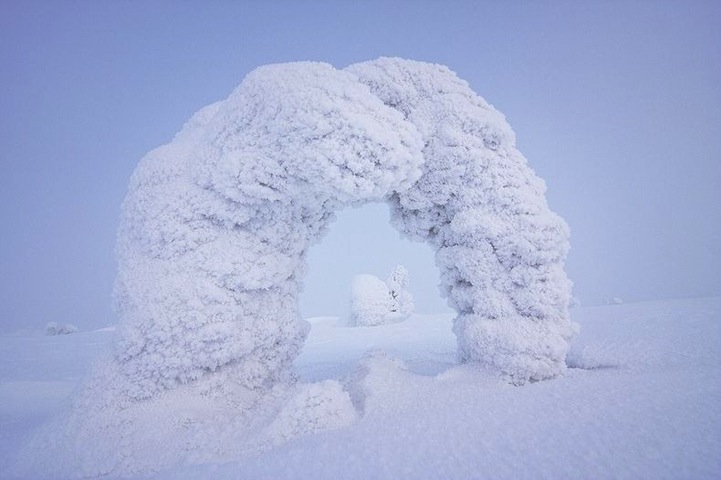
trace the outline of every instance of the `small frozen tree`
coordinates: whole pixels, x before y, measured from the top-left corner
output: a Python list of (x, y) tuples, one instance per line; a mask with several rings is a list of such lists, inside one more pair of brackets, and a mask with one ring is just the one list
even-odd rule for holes
[(76, 333), (78, 329), (75, 325), (71, 324), (60, 325), (56, 322), (51, 321), (47, 324), (45, 329), (46, 335), (51, 336), (60, 335), (64, 335)]
[(414, 312), (414, 307), (413, 298), (410, 292), (406, 290), (409, 281), (408, 270), (403, 266), (398, 264), (394, 269), (386, 281), (387, 286), (391, 297), (391, 312), (393, 312), (402, 318), (405, 318)]
[(354, 276), (352, 283), (351, 296), (351, 323), (356, 326), (374, 326), (386, 323), (390, 314), (392, 313), (393, 301), (386, 283), (374, 275), (364, 274)]
[(46, 335), (51, 336), (53, 336), (58, 335), (59, 326), (57, 322), (53, 322), (51, 321), (46, 325), (45, 329)]

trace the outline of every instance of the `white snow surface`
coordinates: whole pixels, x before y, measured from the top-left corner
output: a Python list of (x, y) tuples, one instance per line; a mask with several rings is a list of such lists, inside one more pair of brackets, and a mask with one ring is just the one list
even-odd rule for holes
[[(210, 423), (212, 430), (203, 430), (180, 389), (166, 399), (165, 415), (144, 418), (148, 428), (136, 432), (139, 436), (172, 423), (186, 434), (170, 447), (183, 449), (182, 442), (192, 440), (203, 448), (188, 452), (159, 469), (141, 467), (127, 477), (163, 479), (439, 479), (539, 479), (578, 478), (651, 479), (708, 479), (721, 477), (721, 355), (721, 298), (661, 301), (574, 309), (574, 317), (583, 328), (571, 347), (566, 374), (556, 379), (513, 386), (476, 364), (456, 365), (456, 341), (451, 331), (452, 317), (415, 315), (403, 322), (369, 328), (338, 326), (336, 318), (314, 318), (308, 339), (295, 364), (301, 382), (280, 392), (253, 416), (226, 426)], [(64, 412), (93, 358), (112, 346), (113, 329), (59, 336), (21, 334), (0, 337), (0, 478), (46, 478), (17, 466), (40, 425)], [(63, 457), (49, 458), (56, 478), (77, 477), (83, 470), (63, 470)], [(144, 453), (158, 467), (169, 452), (166, 444)]]

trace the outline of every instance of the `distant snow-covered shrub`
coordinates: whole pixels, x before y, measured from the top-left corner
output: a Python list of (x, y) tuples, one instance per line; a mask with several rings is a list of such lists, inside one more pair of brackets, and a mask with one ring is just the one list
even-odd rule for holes
[(572, 296), (569, 302), (569, 308), (580, 308), (582, 305), (581, 299), (577, 296), (573, 295), (575, 296)]
[(57, 335), (58, 335), (59, 326), (57, 322), (53, 322), (51, 321), (46, 325), (45, 330), (46, 335), (50, 336)]
[(63, 335), (72, 334), (78, 332), (78, 328), (72, 324), (68, 324), (60, 325), (56, 322), (51, 321), (46, 325), (45, 330), (46, 335), (50, 336), (59, 335)]

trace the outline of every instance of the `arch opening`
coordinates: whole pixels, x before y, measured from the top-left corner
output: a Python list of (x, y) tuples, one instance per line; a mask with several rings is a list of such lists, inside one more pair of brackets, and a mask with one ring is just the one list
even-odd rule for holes
[(386, 202), (374, 202), (341, 210), (321, 242), (309, 249), (307, 273), (299, 300), (300, 312), (304, 318), (338, 316), (341, 324), (347, 323), (350, 307), (352, 279), (357, 274), (370, 274), (385, 280), (395, 267), (400, 264), (408, 269), (409, 289), (414, 298), (415, 312), (423, 314), (447, 314), (453, 312), (439, 293), (439, 275), (431, 247), (425, 243), (412, 241), (402, 237), (390, 223), (390, 211)]

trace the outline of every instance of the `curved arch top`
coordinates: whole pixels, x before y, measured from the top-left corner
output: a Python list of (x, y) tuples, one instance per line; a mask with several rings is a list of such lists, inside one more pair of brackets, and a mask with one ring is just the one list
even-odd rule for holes
[(239, 383), (255, 389), (292, 377), (291, 365), (305, 337), (306, 325), (298, 316), (297, 297), (305, 271), (306, 253), (312, 244), (320, 240), (337, 210), (349, 204), (386, 200), (392, 207), (392, 222), (403, 234), (432, 244), (441, 273), (442, 291), (458, 314), (454, 324), (461, 360), (482, 363), (517, 383), (551, 378), (565, 371), (565, 356), (574, 328), (567, 309), (571, 289), (563, 268), (568, 246), (568, 230), (563, 220), (547, 208), (544, 185), (515, 148), (514, 135), (502, 116), (446, 67), (394, 58), (383, 58), (338, 70), (323, 63), (299, 63), (265, 66), (253, 71), (227, 99), (198, 111), (170, 143), (151, 152), (136, 167), (124, 205), (117, 250), (119, 265), (115, 297), (121, 328), (114, 361), (130, 398), (142, 398), (222, 368)]

